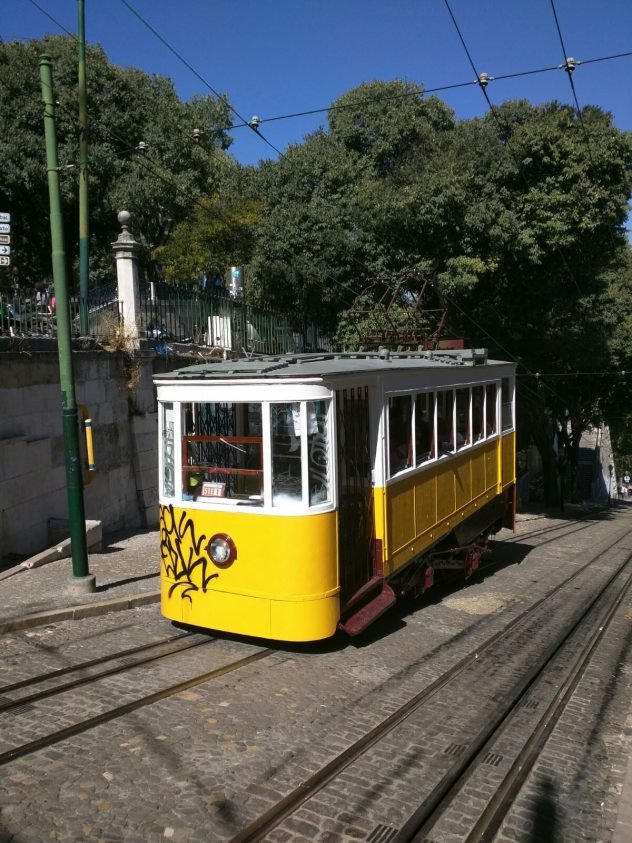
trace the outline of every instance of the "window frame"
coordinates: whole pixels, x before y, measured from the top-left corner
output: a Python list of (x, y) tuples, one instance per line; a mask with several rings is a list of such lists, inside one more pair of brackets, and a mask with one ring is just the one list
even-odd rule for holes
[[(385, 393), (383, 407), (385, 438), (384, 458), (385, 466), (384, 476), (387, 485), (413, 473), (424, 469), (445, 457), (451, 457), (486, 443), (499, 436), (500, 419), (499, 414), (500, 378), (483, 380), (449, 386), (433, 387), (425, 389), (393, 391)], [(391, 467), (391, 425), (390, 414), (391, 400), (400, 397), (409, 398), (411, 403), (412, 421), (412, 461), (410, 465), (393, 473)], [(420, 408), (417, 401), (422, 396), (428, 396), (432, 404), (432, 440), (431, 457), (419, 462), (417, 434), (417, 414)], [(467, 392), (467, 421), (468, 435), (461, 446), (456, 446), (457, 420), (457, 395), (459, 391)], [(449, 403), (449, 421), (445, 441), (450, 443), (450, 450), (441, 450), (439, 424), (441, 404), (445, 402)], [(475, 434), (474, 395), (476, 389), (481, 390), (482, 403), (479, 409), (479, 421), (483, 428)], [(495, 429), (488, 433), (488, 405), (492, 389), (494, 394), (494, 406), (491, 410), (495, 421)], [(450, 398), (440, 398), (450, 394)]]
[[(307, 397), (303, 394), (298, 399), (279, 394), (272, 398), (263, 399), (259, 396), (247, 399), (225, 394), (220, 395), (169, 397), (159, 399), (160, 473), (160, 496), (169, 504), (207, 510), (228, 509), (251, 513), (284, 514), (312, 514), (334, 508), (337, 496), (335, 466), (333, 447), (335, 443), (335, 399), (332, 393), (323, 394)], [(195, 406), (205, 404), (257, 404), (261, 409), (261, 443), (263, 481), (261, 501), (223, 497), (203, 497), (199, 494), (192, 500), (185, 498), (183, 492), (183, 449), (186, 411), (196, 413)], [(300, 408), (301, 499), (295, 504), (274, 505), (272, 495), (272, 432), (271, 407), (280, 404), (298, 404)], [(327, 498), (310, 504), (309, 485), (309, 441), (307, 412), (308, 406), (320, 402), (325, 403), (326, 447), (326, 460)], [(164, 474), (162, 445), (165, 427), (165, 408), (170, 405), (172, 409), (174, 425), (174, 466), (175, 488), (173, 496), (166, 496), (164, 488)]]

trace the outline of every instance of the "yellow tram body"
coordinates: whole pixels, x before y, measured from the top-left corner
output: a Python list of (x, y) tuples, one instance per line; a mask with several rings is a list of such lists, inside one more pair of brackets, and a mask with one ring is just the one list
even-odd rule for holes
[[(335, 512), (292, 518), (236, 513), (203, 512), (192, 520), (185, 509), (167, 510), (161, 506), (160, 524), (163, 550), (161, 595), (162, 611), (166, 617), (188, 624), (259, 637), (297, 641), (318, 640), (334, 634), (339, 617), (336, 539), (337, 527)], [(182, 549), (185, 557), (192, 553), (199, 536), (208, 537), (220, 531), (230, 534), (238, 549), (237, 561), (204, 590), (202, 586), (203, 571), (201, 565), (191, 574), (192, 600), (181, 596), (189, 584), (187, 578), (176, 580), (177, 570), (169, 570), (169, 535), (186, 523)], [(274, 548), (277, 552), (274, 561), (264, 548)]]
[(305, 641), (327, 638), (340, 628), (353, 635), (363, 630), (407, 590), (423, 591), (431, 584), (435, 568), (463, 566), (468, 574), (490, 531), (513, 525), (515, 477), (514, 370), (510, 363), (488, 362), (482, 352), (437, 352), (402, 355), (302, 355), (196, 366), (156, 377), (161, 414), (160, 509), (162, 613), (170, 619), (199, 627), (276, 640)]

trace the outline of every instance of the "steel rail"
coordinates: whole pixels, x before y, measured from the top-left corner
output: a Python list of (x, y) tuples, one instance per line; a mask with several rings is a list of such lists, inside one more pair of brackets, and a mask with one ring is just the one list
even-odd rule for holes
[[(464, 781), (482, 758), (490, 742), (513, 714), (527, 693), (538, 681), (546, 668), (560, 652), (569, 639), (579, 628), (615, 580), (621, 575), (632, 558), (631, 553), (611, 576), (573, 623), (563, 632), (497, 708), (484, 727), (472, 741), (465, 752), (434, 788), (395, 835), (391, 839), (390, 843), (406, 843), (423, 840), (458, 794)], [(613, 603), (618, 606), (630, 586), (632, 574)], [(599, 627), (606, 623), (602, 616), (597, 623), (597, 633), (601, 634)], [(610, 605), (605, 614), (609, 618)], [(562, 687), (566, 688), (566, 680)]]
[[(464, 657), (430, 684), (333, 759), (318, 770), (284, 797), (230, 839), (227, 843), (253, 843), (262, 839), (273, 829), (344, 771), (347, 767), (389, 733), (469, 666), (478, 660), (482, 654), (508, 633), (526, 621), (542, 605), (584, 572), (589, 567), (612, 550), (615, 546), (629, 537), (629, 530), (625, 535), (617, 538), (557, 586), (518, 615), (501, 630), (491, 636), (473, 652)], [(619, 570), (609, 579), (605, 589), (619, 573)], [(393, 838), (392, 843), (399, 838)]]
[(0, 686), (0, 694), (9, 692), (41, 683), (65, 675), (111, 661), (126, 657), (145, 651), (154, 647), (161, 646), (195, 634), (190, 631), (176, 635), (167, 637), (158, 641), (136, 646), (113, 654), (92, 659), (42, 674), (4, 686)]
[(217, 643), (218, 639), (204, 639), (180, 645), (176, 642), (171, 649), (139, 659), (130, 664), (118, 665), (109, 669), (73, 680), (64, 684), (58, 685), (52, 688), (45, 689), (14, 700), (7, 700), (0, 697), (0, 716), (12, 709), (44, 699), (48, 699), (61, 693), (90, 684), (126, 671), (149, 664), (160, 659), (179, 654), (195, 647), (206, 644)]
[(56, 744), (71, 737), (83, 733), (103, 724), (154, 703), (237, 670), (263, 658), (275, 652), (269, 649), (264, 649), (227, 665), (193, 678), (170, 686), (162, 690), (130, 702), (70, 726), (6, 751), (0, 754), (0, 766)]
[(537, 725), (529, 740), (514, 762), (503, 783), (484, 811), (475, 827), (466, 839), (465, 843), (489, 843), (500, 826), (509, 807), (526, 779), (555, 726), (560, 719), (571, 697), (591, 660), (596, 649), (614, 619), (616, 613), (632, 585), (632, 575), (610, 606), (607, 613), (578, 658), (571, 674), (563, 684)]

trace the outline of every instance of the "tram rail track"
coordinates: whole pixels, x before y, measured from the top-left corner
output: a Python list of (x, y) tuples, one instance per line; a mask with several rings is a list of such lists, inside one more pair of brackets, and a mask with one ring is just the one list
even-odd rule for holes
[[(231, 838), (229, 843), (248, 843), (265, 839), (267, 835), (296, 813), (311, 799), (343, 773), (349, 766), (364, 755), (426, 704), (478, 660), (498, 642), (533, 617), (537, 611), (596, 563), (629, 538), (629, 533), (615, 539), (554, 588), (510, 621), (503, 629), (498, 631), (466, 656), (359, 739), (291, 791), (284, 797)], [(573, 627), (574, 630), (624, 568), (630, 565), (631, 555), (625, 547), (626, 555), (625, 561), (607, 579), (595, 598), (591, 600)], [(390, 841), (397, 839), (398, 843), (411, 839), (420, 840), (425, 839), (418, 832), (421, 823), (428, 821), (418, 814), (412, 831), (408, 828), (408, 837), (403, 836), (403, 829), (391, 829), (392, 834), (397, 833), (397, 837), (389, 836)], [(476, 751), (467, 752), (471, 762), (489, 740), (488, 736), (476, 742)], [(530, 671), (529, 676), (523, 681), (522, 698), (539, 673)], [(547, 658), (541, 660), (544, 667), (553, 656), (549, 647)], [(445, 793), (441, 793), (432, 809), (436, 810)], [(497, 730), (507, 716), (503, 714), (495, 725)], [(563, 644), (558, 642), (554, 649), (555, 653)]]
[(164, 646), (179, 640), (190, 637), (196, 633), (190, 632), (185, 632), (172, 636), (168, 636), (157, 641), (150, 642), (107, 655), (84, 661), (38, 675), (6, 685), (0, 686), (0, 695), (43, 683), (76, 672), (89, 669), (108, 662), (130, 657), (136, 654), (157, 647)]
[[(76, 735), (86, 732), (103, 724), (124, 716), (137, 710), (238, 670), (273, 654), (273, 650), (266, 648), (211, 670), (113, 708), (99, 714), (0, 753), (0, 767), (42, 749), (47, 748)], [(16, 700), (16, 706), (26, 704), (26, 699)], [(7, 713), (10, 707), (0, 710), (0, 715)], [(39, 700), (44, 698), (38, 695)]]
[[(577, 519), (564, 523), (522, 533), (518, 533), (511, 538), (503, 540), (503, 543), (510, 544), (514, 544), (522, 542), (525, 540), (537, 539), (544, 535), (548, 535), (555, 532), (565, 530), (559, 538), (564, 538), (587, 529), (594, 526), (595, 520), (590, 518), (587, 523), (577, 525)], [(539, 542), (533, 546), (535, 547), (552, 540), (547, 538), (546, 542)], [(588, 515), (584, 518), (588, 519)]]
[(595, 649), (601, 640), (617, 610), (632, 586), (632, 553), (607, 582), (594, 601), (584, 611), (573, 626), (562, 635), (555, 648), (546, 652), (541, 659), (524, 678), (510, 699), (503, 702), (487, 727), (478, 734), (450, 771), (392, 838), (390, 843), (422, 843), (437, 824), (443, 814), (457, 799), (464, 784), (491, 750), (496, 734), (508, 726), (527, 695), (536, 685), (571, 637), (580, 627), (615, 580), (627, 571), (627, 579), (594, 623), (594, 628), (587, 643), (582, 648), (549, 705), (539, 719), (531, 736), (515, 759), (508, 774), (465, 839), (466, 843), (481, 841), (491, 841), (514, 797), (529, 773), (543, 746), (565, 709), (567, 703)]
[[(48, 699), (58, 694), (66, 692), (136, 668), (144, 666), (158, 660), (179, 654), (198, 646), (216, 643), (217, 639), (210, 639), (206, 638), (179, 645), (175, 644), (170, 649), (123, 664), (49, 688), (44, 689), (15, 699), (6, 699), (0, 694), (0, 715), (12, 710), (44, 699)], [(39, 683), (50, 680), (50, 674), (31, 680), (30, 684)], [(120, 655), (108, 657), (108, 661), (118, 660), (125, 658), (129, 659), (130, 655)], [(6, 687), (0, 691), (15, 690), (15, 685)], [(101, 659), (96, 659), (88, 663), (93, 666), (95, 662), (101, 662)], [(140, 648), (130, 648), (137, 652), (145, 647)], [(176, 643), (180, 638), (189, 636), (176, 636)], [(16, 683), (17, 686), (24, 687), (23, 683)], [(79, 665), (73, 670), (80, 670)], [(168, 646), (164, 644), (155, 646)]]

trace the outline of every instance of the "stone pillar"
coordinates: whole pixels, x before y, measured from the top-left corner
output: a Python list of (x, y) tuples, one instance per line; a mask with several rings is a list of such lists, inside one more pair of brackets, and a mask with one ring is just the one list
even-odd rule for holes
[(112, 245), (116, 262), (118, 291), (118, 298), (121, 303), (122, 313), (123, 332), (127, 346), (131, 349), (137, 349), (139, 344), (140, 305), (139, 284), (139, 270), (138, 265), (141, 246), (134, 239), (129, 229), (131, 218), (130, 212), (120, 211), (117, 217), (122, 229), (117, 239)]

